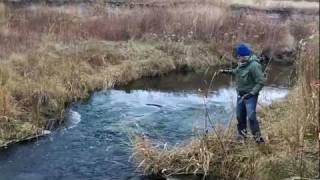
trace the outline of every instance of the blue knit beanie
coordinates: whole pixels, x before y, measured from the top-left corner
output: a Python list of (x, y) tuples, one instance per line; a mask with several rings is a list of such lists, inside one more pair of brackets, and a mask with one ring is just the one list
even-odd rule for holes
[(238, 56), (250, 56), (252, 52), (250, 46), (248, 44), (244, 43), (240, 43), (237, 47), (236, 49), (237, 55)]

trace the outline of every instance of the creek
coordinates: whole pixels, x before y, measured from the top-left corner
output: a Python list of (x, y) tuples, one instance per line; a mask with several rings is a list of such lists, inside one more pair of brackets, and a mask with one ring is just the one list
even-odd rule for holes
[[(206, 98), (203, 95), (207, 88), (213, 73), (171, 73), (166, 76), (151, 78), (146, 78), (112, 89), (95, 92), (88, 100), (72, 104), (66, 113), (66, 124), (49, 135), (35, 140), (14, 145), (0, 152), (0, 180), (102, 180), (127, 179), (133, 180), (154, 179), (154, 177), (144, 176), (136, 169), (137, 165), (130, 157), (132, 153), (132, 146), (130, 138), (133, 134), (142, 134), (156, 141), (173, 145), (178, 144), (210, 128), (205, 121), (205, 104), (214, 122), (226, 126), (234, 116), (236, 93), (231, 77), (224, 75), (219, 75), (213, 81), (212, 86)], [(263, 88), (259, 98), (259, 105), (268, 105), (275, 101), (283, 99), (288, 93), (288, 76), (293, 68), (286, 66), (281, 67), (275, 66), (269, 74), (267, 86)], [(197, 179), (194, 177), (180, 177), (180, 179)]]

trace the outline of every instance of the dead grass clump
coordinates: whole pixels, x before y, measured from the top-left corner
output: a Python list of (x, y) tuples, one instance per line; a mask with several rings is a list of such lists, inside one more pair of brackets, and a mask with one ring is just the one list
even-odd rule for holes
[(0, 24), (1, 26), (3, 22), (4, 23), (6, 20), (6, 12), (7, 14), (6, 10), (7, 12), (6, 7), (3, 3), (0, 3)]
[(293, 36), (299, 41), (311, 35), (312, 34), (317, 34), (318, 28), (317, 29), (316, 24), (303, 22), (292, 22), (290, 25), (290, 31)]
[[(156, 174), (169, 176), (175, 174), (205, 174), (209, 172), (212, 168), (212, 162), (214, 158), (218, 159), (224, 154), (218, 154), (221, 152), (221, 148), (217, 142), (218, 141), (204, 141), (201, 139), (194, 139), (184, 147), (179, 147), (169, 150), (164, 145), (163, 149), (155, 148), (147, 139), (143, 138), (138, 138), (134, 146), (134, 158), (141, 160), (138, 167), (144, 167), (144, 173), (152, 173)], [(207, 143), (212, 143), (208, 147)]]
[(78, 18), (76, 16), (72, 16), (66, 13), (55, 11), (49, 8), (43, 7), (44, 8), (28, 9), (29, 8), (22, 9), (11, 9), (10, 12), (9, 26), (11, 31), (19, 33), (33, 33), (40, 34), (44, 33), (48, 34), (53, 33), (61, 34), (61, 36), (65, 36), (65, 33), (71, 31), (80, 26), (76, 22)]
[(180, 174), (196, 174), (230, 179), (247, 177), (248, 178), (254, 178), (260, 173), (258, 168), (260, 168), (257, 159), (262, 158), (264, 153), (268, 153), (268, 149), (259, 150), (252, 140), (248, 140), (247, 144), (243, 144), (235, 141), (233, 139), (229, 134), (224, 137), (219, 137), (214, 133), (210, 133), (193, 139), (184, 145), (176, 147), (168, 147), (165, 145), (154, 144), (145, 138), (137, 138), (134, 144), (134, 151), (133, 156), (139, 163), (138, 168), (142, 168), (146, 174), (156, 174), (162, 176), (168, 176)]

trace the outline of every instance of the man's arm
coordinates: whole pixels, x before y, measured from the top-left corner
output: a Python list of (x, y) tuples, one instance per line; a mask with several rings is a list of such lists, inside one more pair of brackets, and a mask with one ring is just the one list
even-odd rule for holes
[(261, 90), (265, 84), (265, 80), (266, 82), (264, 75), (262, 71), (262, 68), (260, 64), (256, 62), (257, 63), (252, 64), (252, 66), (250, 70), (250, 72), (251, 72), (254, 79), (254, 81), (255, 85), (250, 93), (250, 94), (257, 95)]

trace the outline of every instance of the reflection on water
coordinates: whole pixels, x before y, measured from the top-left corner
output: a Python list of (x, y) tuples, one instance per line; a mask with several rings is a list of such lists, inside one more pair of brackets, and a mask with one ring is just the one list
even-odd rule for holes
[[(205, 130), (204, 101), (213, 120), (218, 123), (226, 124), (233, 114), (236, 94), (234, 87), (230, 85), (230, 79), (226, 76), (220, 76), (213, 82), (213, 86), (207, 98), (202, 95), (205, 88), (204, 74), (199, 77), (181, 74), (157, 79), (150, 81), (138, 81), (117, 90), (108, 90), (95, 93), (88, 101), (73, 105), (67, 114), (68, 126), (54, 132), (50, 135), (33, 142), (13, 146), (0, 152), (0, 180), (70, 180), (74, 179), (85, 180), (136, 179), (154, 179), (149, 177), (143, 177), (140, 172), (136, 170), (136, 164), (130, 160), (131, 152), (130, 134), (137, 133), (146, 135), (152, 139), (170, 144), (177, 144)], [(285, 97), (287, 93), (286, 89), (270, 87), (265, 87), (260, 96), (259, 103), (268, 104), (277, 99)], [(192, 180), (198, 177), (187, 177)]]
[[(145, 78), (132, 82), (125, 86), (117, 87), (115, 88), (127, 91), (140, 89), (141, 90), (171, 91), (169, 92), (176, 91), (190, 91), (207, 90), (214, 74), (218, 71), (218, 68), (212, 68), (207, 71), (200, 73), (190, 73), (184, 74), (176, 72), (171, 73), (165, 77), (161, 77)], [(287, 66), (275, 64), (270, 64), (268, 72), (266, 75), (267, 79), (267, 86), (271, 87), (284, 88), (291, 86), (293, 82), (292, 77), (292, 72), (294, 68), (291, 66)], [(218, 90), (218, 89), (230, 87), (234, 82), (233, 78), (229, 75), (222, 74), (214, 77), (210, 90)]]

